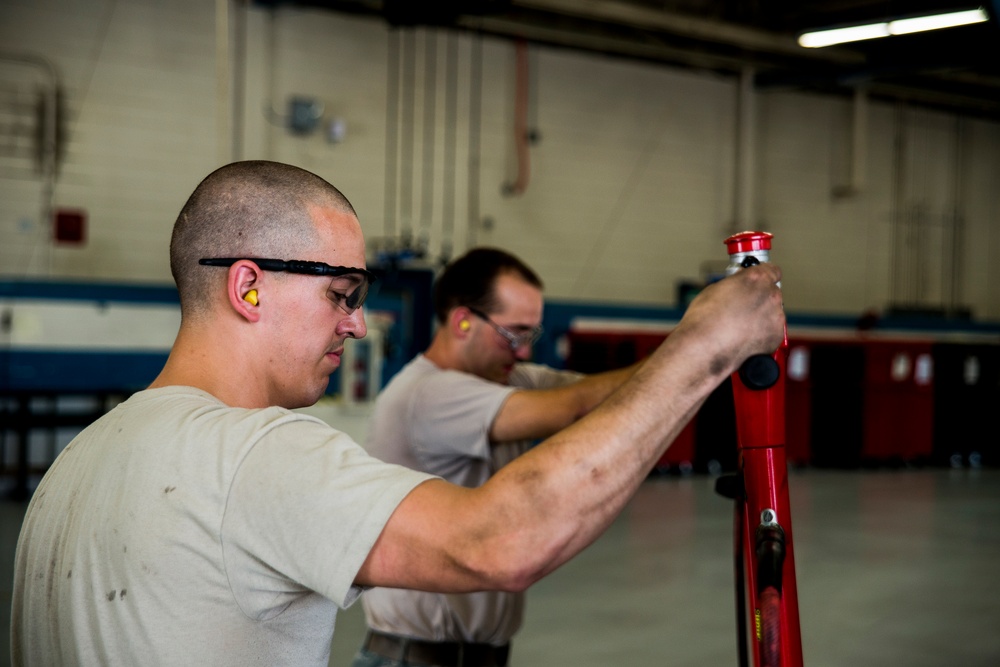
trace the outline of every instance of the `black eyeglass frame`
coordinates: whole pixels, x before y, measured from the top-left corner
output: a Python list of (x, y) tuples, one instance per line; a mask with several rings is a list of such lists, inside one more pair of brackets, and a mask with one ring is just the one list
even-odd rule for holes
[(308, 275), (334, 277), (353, 274), (362, 275), (363, 279), (359, 286), (343, 301), (350, 313), (362, 306), (367, 297), (371, 284), (377, 281), (377, 276), (366, 269), (356, 267), (334, 266), (321, 262), (298, 260), (284, 260), (265, 258), (241, 257), (243, 258), (200, 258), (199, 265), (221, 267), (228, 267), (242, 260), (250, 261), (257, 265), (262, 270), (294, 273)]
[(515, 333), (493, 321), (487, 314), (475, 308), (469, 306), (465, 306), (472, 314), (486, 322), (499, 334), (506, 340), (511, 351), (516, 352), (521, 346), (531, 346), (538, 341), (544, 331), (544, 327), (541, 324), (519, 334)]

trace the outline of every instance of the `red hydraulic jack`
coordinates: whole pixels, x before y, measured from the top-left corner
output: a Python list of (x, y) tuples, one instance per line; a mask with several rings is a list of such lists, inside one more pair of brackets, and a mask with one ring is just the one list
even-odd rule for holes
[[(741, 667), (750, 667), (748, 653), (752, 653), (753, 667), (802, 667), (803, 663), (793, 549), (792, 528), (785, 448), (785, 369), (788, 345), (786, 332), (784, 343), (772, 354), (751, 356), (732, 377), (736, 422), (738, 454), (738, 473), (717, 478), (715, 491), (735, 501), (734, 547), (738, 649)], [(726, 274), (769, 260), (772, 234), (751, 231), (737, 234), (725, 240), (731, 260)], [(752, 641), (748, 641), (748, 632), (752, 632)]]

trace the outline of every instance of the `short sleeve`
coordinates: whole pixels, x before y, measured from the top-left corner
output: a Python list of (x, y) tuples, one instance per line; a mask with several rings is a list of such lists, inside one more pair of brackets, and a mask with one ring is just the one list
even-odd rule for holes
[(242, 461), (232, 484), (222, 525), (223, 552), (233, 592), (244, 613), (252, 617), (268, 618), (308, 591), (315, 591), (342, 607), (350, 603), (357, 594), (353, 580), (395, 508), (414, 487), (433, 476), (379, 461), (365, 453), (350, 437), (317, 420), (299, 417), (276, 425), (263, 434)]
[(415, 455), (425, 459), (465, 457), (486, 460), (490, 458), (489, 432), (497, 413), (515, 388), (487, 381), (467, 373), (446, 371), (429, 377), (421, 383), (419, 394), (413, 397), (412, 408), (413, 412), (411, 437)]

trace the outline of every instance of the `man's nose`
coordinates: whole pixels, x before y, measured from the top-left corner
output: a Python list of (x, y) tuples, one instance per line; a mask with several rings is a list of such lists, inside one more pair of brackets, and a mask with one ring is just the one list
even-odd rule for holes
[(359, 307), (352, 313), (341, 321), (338, 327), (342, 333), (350, 337), (357, 339), (363, 338), (367, 333), (367, 329), (365, 320), (363, 307)]

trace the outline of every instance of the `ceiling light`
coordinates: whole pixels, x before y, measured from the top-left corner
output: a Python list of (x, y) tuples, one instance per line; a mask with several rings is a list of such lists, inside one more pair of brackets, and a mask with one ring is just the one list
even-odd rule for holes
[(813, 48), (828, 46), (841, 43), (879, 38), (889, 36), (888, 23), (879, 23), (805, 33), (799, 37), (799, 44), (804, 47)]
[(951, 13), (895, 20), (888, 23), (890, 34), (897, 35), (952, 27), (988, 21), (988, 15), (983, 8), (956, 12)]
[(798, 41), (801, 46), (809, 48), (817, 48), (841, 43), (864, 40), (977, 23), (987, 21), (989, 17), (983, 8), (889, 21), (856, 26), (815, 31), (802, 34)]

